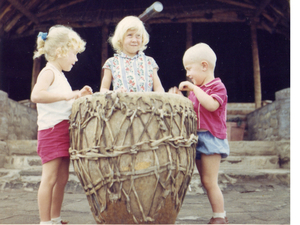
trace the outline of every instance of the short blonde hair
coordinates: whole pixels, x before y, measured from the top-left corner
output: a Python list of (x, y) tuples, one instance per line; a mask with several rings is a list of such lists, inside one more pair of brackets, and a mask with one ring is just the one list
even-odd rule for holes
[(34, 59), (44, 54), (47, 61), (54, 61), (59, 53), (62, 56), (66, 56), (70, 50), (74, 50), (80, 53), (84, 51), (86, 43), (76, 32), (72, 30), (72, 28), (61, 25), (55, 25), (49, 29), (49, 33), (47, 35), (45, 32), (46, 37), (41, 38), (40, 34), (37, 39), (37, 49), (34, 53)]
[(124, 18), (118, 23), (113, 36), (109, 38), (109, 41), (113, 48), (117, 53), (121, 53), (123, 50), (123, 40), (125, 35), (128, 30), (136, 30), (141, 34), (142, 38), (142, 45), (140, 51), (142, 51), (146, 49), (149, 41), (149, 35), (145, 28), (143, 23), (138, 17), (134, 16), (128, 16)]
[(211, 48), (210, 46), (204, 43), (199, 43), (195, 45), (186, 50), (183, 57), (183, 61), (187, 60), (191, 60), (193, 62), (200, 62), (203, 60), (207, 61), (209, 65), (213, 69), (214, 69), (216, 65), (217, 57), (215, 53)]

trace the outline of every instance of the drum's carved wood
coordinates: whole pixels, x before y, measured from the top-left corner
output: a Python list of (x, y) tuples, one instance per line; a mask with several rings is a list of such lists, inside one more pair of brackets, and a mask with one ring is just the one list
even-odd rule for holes
[(94, 217), (97, 223), (175, 223), (177, 215), (180, 209), (194, 169), (195, 148), (197, 140), (196, 129), (196, 116), (192, 104), (187, 98), (174, 94), (142, 93), (118, 93), (113, 92), (105, 94), (96, 93), (92, 96), (83, 97), (75, 101), (70, 119), (70, 130), (71, 142), (70, 153), (73, 166), (85, 192)]

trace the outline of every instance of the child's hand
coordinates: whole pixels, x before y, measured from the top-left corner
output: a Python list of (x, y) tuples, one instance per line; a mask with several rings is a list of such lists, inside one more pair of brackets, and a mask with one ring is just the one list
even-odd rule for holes
[(188, 81), (184, 81), (180, 83), (179, 86), (179, 90), (182, 91), (193, 91), (194, 89), (194, 84)]
[(175, 86), (171, 88), (170, 88), (168, 92), (169, 93), (171, 93), (183, 95), (181, 91)]
[(86, 85), (86, 86), (83, 87), (80, 91), (80, 97), (93, 94), (93, 91), (91, 87)]
[(79, 90), (74, 91), (70, 92), (65, 95), (65, 100), (67, 101), (72, 99), (76, 99), (82, 96), (81, 95), (81, 94)]

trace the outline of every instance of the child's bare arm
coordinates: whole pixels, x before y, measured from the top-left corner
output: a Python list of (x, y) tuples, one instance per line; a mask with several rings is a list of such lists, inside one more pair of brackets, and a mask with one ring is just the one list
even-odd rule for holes
[(165, 92), (165, 91), (162, 85), (157, 73), (157, 69), (154, 69), (153, 72), (153, 90), (156, 92)]
[(181, 82), (179, 86), (179, 90), (184, 91), (193, 91), (198, 100), (203, 107), (209, 111), (212, 112), (218, 109), (220, 106), (219, 102), (215, 99), (206, 93), (200, 88), (192, 83), (188, 81), (183, 81), (185, 82)]
[(100, 92), (103, 93), (108, 92), (110, 89), (111, 84), (112, 80), (112, 75), (111, 70), (107, 69), (104, 69), (104, 73), (103, 78), (101, 82)]
[(37, 82), (35, 85), (31, 94), (31, 101), (35, 103), (50, 103), (64, 100), (68, 100), (79, 97), (80, 95), (79, 91), (73, 91), (69, 93), (51, 93), (47, 91), (47, 90), (54, 80), (54, 75), (53, 71), (49, 70), (45, 70), (45, 71), (41, 73), (38, 77)]

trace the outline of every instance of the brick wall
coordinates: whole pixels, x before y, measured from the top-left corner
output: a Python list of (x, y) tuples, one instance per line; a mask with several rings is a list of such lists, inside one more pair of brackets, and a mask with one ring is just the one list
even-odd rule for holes
[(275, 141), (282, 140), (290, 140), (290, 88), (281, 90), (275, 93), (275, 101), (271, 103), (266, 105), (259, 109), (247, 115), (248, 131), (248, 139), (251, 140), (277, 140)]
[(0, 141), (11, 140), (35, 140), (37, 137), (37, 114), (36, 110), (25, 106), (13, 100), (9, 99), (7, 93), (0, 90)]

